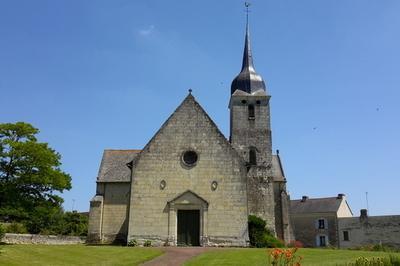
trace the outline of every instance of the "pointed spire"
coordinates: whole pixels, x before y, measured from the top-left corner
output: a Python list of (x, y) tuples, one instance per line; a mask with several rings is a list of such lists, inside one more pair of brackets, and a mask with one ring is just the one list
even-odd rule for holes
[(266, 87), (264, 82), (261, 76), (256, 73), (253, 63), (253, 59), (252, 54), (250, 43), (249, 22), (249, 8), (250, 4), (247, 2), (245, 3), (246, 9), (246, 29), (244, 50), (242, 63), (242, 67), (241, 71), (238, 75), (233, 81), (231, 85), (231, 94), (233, 94), (236, 90), (240, 90), (249, 93), (253, 93), (257, 91), (262, 90), (266, 91)]
[(250, 3), (246, 2), (245, 1), (246, 11), (246, 24), (245, 43), (243, 57), (242, 65), (242, 69), (251, 67), (254, 68), (253, 64), (251, 48), (250, 43), (249, 24), (249, 9)]

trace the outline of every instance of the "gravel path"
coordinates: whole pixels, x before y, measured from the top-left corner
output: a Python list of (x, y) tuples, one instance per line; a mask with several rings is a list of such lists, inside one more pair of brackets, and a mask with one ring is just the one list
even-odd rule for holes
[(186, 261), (191, 258), (211, 249), (212, 248), (198, 247), (166, 247), (162, 248), (159, 248), (165, 252), (164, 254), (140, 265), (144, 266), (175, 266), (182, 265)]

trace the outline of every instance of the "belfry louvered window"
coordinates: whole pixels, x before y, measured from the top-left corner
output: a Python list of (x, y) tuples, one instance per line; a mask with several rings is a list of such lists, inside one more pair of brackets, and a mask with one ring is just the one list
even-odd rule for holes
[(254, 105), (250, 104), (249, 106), (248, 104), (248, 118), (251, 119), (255, 119), (255, 109)]

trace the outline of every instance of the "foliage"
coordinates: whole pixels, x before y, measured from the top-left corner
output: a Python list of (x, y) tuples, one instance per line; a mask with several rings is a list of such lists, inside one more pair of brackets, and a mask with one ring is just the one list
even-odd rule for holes
[(374, 257), (370, 258), (360, 257), (356, 259), (354, 263), (347, 263), (343, 265), (348, 266), (400, 266), (400, 257), (398, 256), (391, 255), (388, 257)]
[(119, 246), (109, 246), (63, 245), (32, 245), (27, 244), (23, 245), (2, 245), (3, 251), (0, 255), (0, 265), (14, 266), (21, 265), (39, 266), (46, 265), (58, 266), (73, 265), (91, 265), (112, 266), (117, 265), (121, 266), (138, 265), (155, 257), (160, 255), (164, 252), (158, 249), (146, 248), (127, 248)]
[[(8, 221), (18, 221), (29, 220), (36, 211), (43, 212), (43, 209), (56, 208), (60, 208), (63, 199), (54, 193), (58, 192), (62, 192), (71, 188), (71, 177), (60, 169), (61, 161), (60, 163), (61, 155), (49, 147), (47, 143), (42, 143), (38, 142), (36, 136), (40, 131), (28, 123), (18, 122), (14, 124), (10, 123), (0, 124), (0, 219)], [(34, 228), (33, 232), (39, 230), (34, 226), (27, 229)]]
[(267, 228), (266, 230), (266, 222), (262, 219), (256, 216), (252, 215), (250, 215), (248, 219), (249, 237), (251, 246), (260, 248), (263, 247), (283, 247), (284, 245), (281, 241), (274, 236)]
[(7, 233), (24, 234), (28, 233), (27, 229), (24, 225), (24, 224), (16, 222), (12, 222), (6, 226), (6, 231)]
[(4, 237), (6, 232), (2, 224), (0, 224), (0, 241), (1, 241), (3, 237)]
[(63, 214), (61, 207), (43, 206), (37, 206), (32, 211), (29, 219), (24, 221), (24, 223), (30, 233), (35, 234), (57, 234), (59, 226), (62, 222)]
[(277, 266), (300, 266), (301, 264), (302, 257), (296, 254), (298, 248), (286, 249), (282, 249), (276, 248), (271, 251), (267, 251), (268, 253), (268, 260), (270, 265)]
[(67, 235), (82, 236), (86, 236), (88, 231), (88, 217), (79, 213), (75, 211), (71, 212), (65, 212), (62, 219), (61, 226), (59, 227), (58, 234)]
[(151, 247), (152, 245), (151, 241), (150, 240), (146, 240), (144, 243), (144, 247)]
[(359, 250), (372, 251), (389, 252), (391, 253), (396, 252), (400, 252), (400, 250), (397, 248), (393, 246), (385, 244), (376, 244), (374, 245), (368, 245), (356, 247), (350, 248), (352, 250)]
[(138, 243), (136, 239), (131, 239), (127, 244), (127, 246), (133, 247), (138, 246)]

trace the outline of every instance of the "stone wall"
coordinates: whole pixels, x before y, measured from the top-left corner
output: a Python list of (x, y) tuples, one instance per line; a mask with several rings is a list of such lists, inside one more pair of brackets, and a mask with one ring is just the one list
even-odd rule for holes
[(88, 242), (93, 243), (126, 243), (128, 228), (128, 221), (130, 182), (98, 182), (97, 187), (97, 195), (90, 201), (89, 227)]
[[(319, 235), (326, 235), (328, 238), (328, 245), (334, 246), (338, 246), (337, 235), (337, 219), (335, 213), (311, 213), (307, 214), (291, 214), (291, 217), (294, 233), (296, 240), (301, 241), (305, 247), (317, 247), (317, 242), (316, 240)], [(325, 219), (327, 223), (326, 229), (318, 229), (317, 222), (320, 219)]]
[[(360, 246), (382, 244), (394, 246), (400, 249), (400, 215), (384, 216), (368, 216), (366, 211), (366, 209), (360, 217), (343, 218), (339, 218), (339, 230), (340, 248), (358, 247)], [(347, 232), (348, 236), (348, 240), (344, 240), (344, 232)]]
[(268, 177), (268, 170), (264, 167), (252, 166), (248, 173), (248, 182), (247, 186), (248, 194), (248, 204), (249, 214), (258, 216), (259, 217), (266, 221), (266, 227), (273, 232), (276, 233), (275, 222), (275, 207), (276, 205), (274, 199), (274, 185), (272, 177)]
[[(247, 223), (248, 219), (246, 181), (246, 169), (242, 160), (201, 107), (195, 101), (190, 94), (168, 120), (141, 153), (133, 171), (130, 207), (129, 232), (129, 239), (143, 240), (148, 239), (157, 245), (165, 244), (176, 245), (177, 221), (176, 211), (181, 208), (185, 209), (200, 208), (201, 222), (200, 235), (202, 245), (207, 246), (217, 245), (240, 246), (246, 246), (248, 239)], [(201, 207), (197, 203), (190, 200), (181, 203), (177, 206), (171, 206), (171, 202), (184, 192), (191, 193), (207, 202), (207, 209)], [(199, 155), (195, 166), (191, 167), (186, 166), (182, 160), (182, 154), (188, 150), (194, 151)]]
[(87, 238), (75, 236), (66, 236), (46, 235), (24, 234), (16, 234), (6, 233), (4, 237), (1, 241), (7, 244), (35, 244), (56, 245), (79, 244), (84, 244), (86, 239)]
[[(270, 122), (269, 100), (270, 96), (238, 95), (232, 95), (229, 106), (230, 110), (230, 140), (233, 146), (243, 157), (245, 161), (249, 162), (249, 151), (250, 147), (256, 148), (256, 159), (257, 165), (268, 167), (270, 167), (272, 159), (272, 146)], [(250, 104), (254, 106), (254, 117), (249, 119), (249, 114), (248, 107)]]

